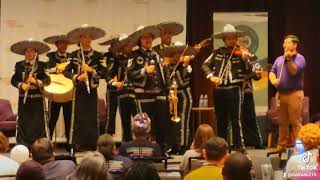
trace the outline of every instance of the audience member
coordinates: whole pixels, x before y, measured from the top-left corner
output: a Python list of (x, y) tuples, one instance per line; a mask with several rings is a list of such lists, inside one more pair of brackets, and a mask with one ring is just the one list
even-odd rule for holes
[(70, 175), (67, 179), (70, 180), (105, 180), (112, 179), (112, 178), (108, 172), (107, 167), (107, 165), (104, 157), (101, 153), (97, 152), (90, 152), (83, 158), (75, 172)]
[(207, 124), (201, 124), (198, 128), (195, 134), (194, 140), (190, 148), (190, 150), (187, 150), (183, 156), (182, 160), (180, 164), (180, 169), (182, 169), (183, 170), (185, 174), (187, 174), (189, 170), (188, 168), (189, 164), (189, 158), (192, 157), (200, 157), (202, 152), (203, 147), (204, 148), (207, 141), (208, 140), (214, 136), (214, 132), (211, 126)]
[(55, 160), (54, 152), (54, 148), (52, 143), (49, 139), (45, 138), (39, 138), (32, 144), (31, 149), (31, 155), (33, 160), (41, 164), (42, 166), (47, 180), (66, 180), (67, 176), (71, 174), (76, 168), (76, 166), (74, 162), (70, 160)]
[(122, 179), (125, 180), (160, 180), (160, 178), (155, 168), (150, 164), (143, 162), (139, 161), (134, 163), (133, 164), (128, 170), (127, 170)]
[(224, 166), (222, 171), (223, 179), (226, 180), (251, 180), (251, 172), (252, 164), (250, 160), (242, 153), (238, 152), (236, 152), (232, 154), (228, 156), (228, 157), (225, 161)]
[(13, 175), (15, 175), (17, 171), (18, 167), (19, 169), (19, 164), (15, 161), (5, 156), (4, 153), (6, 153), (9, 149), (9, 141), (7, 137), (0, 131), (0, 176)]
[(111, 135), (107, 134), (103, 134), (98, 138), (97, 145), (97, 151), (101, 153), (104, 156), (107, 163), (110, 174), (112, 174), (114, 179), (118, 179), (122, 173), (132, 165), (132, 162), (130, 158), (120, 155), (118, 155), (116, 150), (115, 143)]
[(40, 164), (32, 160), (28, 160), (24, 162), (20, 165), (20, 166), (16, 174), (16, 180), (45, 180), (45, 175), (43, 170)]
[(133, 141), (125, 142), (120, 146), (119, 150), (119, 154), (124, 156), (131, 157), (161, 157), (161, 152), (160, 147), (159, 145), (148, 140), (148, 138), (151, 128), (151, 121), (147, 114), (145, 113), (138, 113), (132, 120), (132, 131), (134, 135), (135, 139)]
[(8, 138), (4, 135), (2, 131), (0, 131), (0, 153), (4, 153), (8, 151), (9, 149), (9, 142)]
[(210, 179), (221, 180), (223, 179), (222, 174), (221, 175), (223, 165), (225, 160), (228, 155), (228, 145), (226, 141), (222, 138), (218, 137), (212, 137), (206, 142), (205, 147), (202, 151), (205, 159), (206, 160), (204, 164), (201, 168), (195, 170), (188, 174), (184, 179), (187, 180)]
[(301, 128), (298, 134), (298, 137), (302, 142), (304, 146), (304, 151), (302, 154), (298, 154), (291, 156), (287, 163), (286, 168), (286, 175), (289, 177), (300, 176), (309, 175), (307, 174), (311, 172), (315, 169), (306, 168), (309, 167), (315, 167), (319, 166), (317, 160), (319, 155), (318, 151), (318, 147), (320, 144), (320, 129), (319, 125), (311, 123), (308, 123)]

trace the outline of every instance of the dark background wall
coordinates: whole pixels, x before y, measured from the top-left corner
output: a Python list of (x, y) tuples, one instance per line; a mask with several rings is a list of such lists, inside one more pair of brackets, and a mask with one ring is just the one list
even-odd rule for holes
[[(320, 46), (318, 45), (320, 41), (320, 2), (316, 0), (232, 0), (187, 0), (187, 43), (194, 44), (210, 36), (213, 32), (213, 24), (212, 20), (214, 12), (244, 12), (265, 11), (269, 13), (268, 37), (269, 41), (268, 49), (269, 63), (273, 63), (276, 58), (283, 53), (282, 46), (282, 39), (285, 34), (294, 34), (298, 36), (301, 42), (299, 50), (305, 57), (307, 62), (307, 66), (305, 70), (305, 95), (310, 97), (310, 111), (311, 115), (320, 111), (320, 79), (320, 51)], [(193, 62), (192, 90), (194, 101), (194, 106), (198, 106), (198, 101), (201, 94), (208, 94), (209, 98), (209, 105), (212, 106), (212, 86), (208, 80), (206, 80), (201, 68), (203, 61), (209, 56), (212, 51), (212, 45), (202, 49), (196, 58)], [(274, 95), (276, 89), (269, 85), (269, 97)]]

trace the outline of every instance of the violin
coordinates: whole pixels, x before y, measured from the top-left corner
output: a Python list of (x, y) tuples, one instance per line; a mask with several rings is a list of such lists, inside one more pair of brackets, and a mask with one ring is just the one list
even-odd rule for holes
[[(169, 57), (164, 57), (163, 60), (163, 65), (167, 66), (167, 65), (171, 64), (175, 64), (179, 61), (181, 57), (186, 58), (190, 58), (190, 60), (194, 59), (195, 55), (190, 56), (190, 57), (185, 56), (181, 55), (183, 56)], [(200, 42), (200, 43), (194, 45), (194, 47), (197, 51), (197, 53), (198, 53), (200, 49), (209, 45), (212, 43), (212, 39), (210, 38), (206, 38), (208, 39), (205, 39), (201, 41)], [(183, 51), (181, 51), (181, 54), (183, 54)]]
[(242, 56), (242, 51), (239, 47), (239, 49), (235, 49), (233, 53), (234, 55), (238, 56)]
[(226, 48), (226, 52), (231, 54), (231, 53), (235, 56), (243, 57), (243, 55), (247, 56), (247, 59), (251, 61), (253, 61), (252, 57), (253, 59), (255, 56), (255, 55), (249, 52), (248, 49), (240, 47), (241, 46), (237, 45), (234, 47), (228, 47)]

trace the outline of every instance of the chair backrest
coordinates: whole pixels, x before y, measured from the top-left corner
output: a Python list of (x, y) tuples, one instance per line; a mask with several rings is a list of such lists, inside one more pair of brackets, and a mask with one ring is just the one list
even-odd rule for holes
[(174, 179), (183, 179), (184, 175), (184, 174), (183, 170), (179, 169), (166, 169), (164, 170), (157, 170), (158, 173), (160, 177), (160, 179), (167, 179), (165, 180)]
[(12, 110), (10, 101), (5, 99), (0, 99), (0, 121), (5, 121), (10, 117), (12, 116), (13, 112)]
[(149, 157), (137, 156), (133, 156), (135, 157), (131, 157), (129, 158), (133, 161), (141, 161), (154, 164), (156, 168), (156, 169), (160, 170), (167, 169), (168, 163), (168, 157)]
[(205, 161), (203, 157), (189, 157), (189, 172), (190, 172), (203, 166), (203, 165)]

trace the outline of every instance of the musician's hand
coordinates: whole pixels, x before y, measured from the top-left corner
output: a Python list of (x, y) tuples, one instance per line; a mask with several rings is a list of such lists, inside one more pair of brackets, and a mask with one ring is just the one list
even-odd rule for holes
[(87, 73), (83, 73), (76, 78), (80, 81), (85, 81), (89, 78), (88, 77)]
[(66, 64), (64, 63), (60, 63), (62, 64), (58, 64), (56, 67), (56, 73), (61, 73), (65, 70), (66, 66)]
[(194, 47), (198, 52), (201, 48), (202, 47), (201, 44), (196, 44)]
[(221, 80), (222, 79), (216, 76), (212, 76), (210, 79), (211, 82), (216, 86), (218, 86), (220, 84)]
[(249, 50), (242, 50), (242, 58), (243, 60), (247, 60), (253, 57), (254, 55), (249, 52), (247, 51)]
[(27, 79), (26, 83), (31, 84), (32, 84), (36, 85), (37, 83), (36, 79), (31, 76)]
[(30, 87), (30, 84), (24, 83), (22, 83), (21, 87), (23, 91), (27, 91)]
[(180, 57), (179, 62), (183, 64), (184, 66), (188, 66), (190, 61), (190, 60), (194, 58), (193, 54), (192, 56), (184, 56)]
[(258, 78), (261, 78), (262, 76), (262, 71), (260, 70), (256, 70), (255, 73)]
[(93, 68), (86, 64), (82, 64), (81, 68), (82, 72), (87, 72), (92, 73), (93, 69)]
[(122, 88), (123, 86), (123, 82), (113, 82), (112, 85), (116, 87), (118, 89)]
[(285, 60), (289, 61), (292, 60), (293, 56), (294, 56), (294, 52), (293, 52), (289, 50), (285, 52), (284, 57), (285, 55)]
[(166, 57), (164, 57), (162, 63), (163, 61), (163, 65), (166, 66), (170, 64), (170, 58)]
[(151, 66), (145, 66), (146, 73), (151, 74), (155, 72), (155, 66), (153, 65), (149, 65)]
[(271, 84), (275, 86), (276, 87), (278, 87), (280, 83), (280, 79), (274, 79), (276, 80), (271, 80)]

